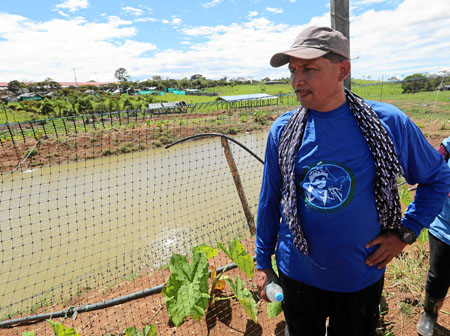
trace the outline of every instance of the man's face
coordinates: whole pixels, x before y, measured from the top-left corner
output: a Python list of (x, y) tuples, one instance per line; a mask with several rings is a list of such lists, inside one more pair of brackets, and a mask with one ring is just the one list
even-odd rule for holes
[(345, 97), (343, 89), (343, 84), (345, 68), (344, 63), (349, 61), (338, 63), (333, 63), (329, 60), (322, 57), (309, 60), (290, 57), (289, 68), (291, 75), (291, 84), (295, 91), (299, 100), (304, 107), (316, 110), (322, 112), (326, 112), (334, 109), (345, 103)]

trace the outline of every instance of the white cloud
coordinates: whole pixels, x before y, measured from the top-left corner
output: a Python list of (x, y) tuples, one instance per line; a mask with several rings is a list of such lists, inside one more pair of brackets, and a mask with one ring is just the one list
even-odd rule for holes
[(258, 15), (258, 12), (256, 11), (253, 11), (249, 12), (248, 16), (249, 18), (254, 17)]
[(376, 11), (372, 10), (367, 11), (360, 15), (352, 18), (350, 31), (351, 35), (351, 56), (360, 58), (353, 62), (352, 75), (370, 74), (378, 78), (415, 72), (438, 72), (450, 58), (450, 40), (447, 29), (450, 25), (450, 2), (446, 0), (435, 0), (432, 6), (423, 6), (422, 0), (404, 0), (398, 7), (393, 10)]
[(182, 20), (178, 17), (173, 17), (171, 23), (173, 25), (177, 26), (181, 24), (182, 22)]
[[(189, 36), (201, 37), (204, 42), (198, 43), (193, 43), (188, 51), (170, 50), (158, 51), (152, 60), (141, 60), (143, 64), (135, 64), (139, 68), (144, 69), (152, 66), (152, 70), (164, 77), (169, 76), (180, 78), (200, 72), (207, 78), (219, 79), (225, 76), (232, 77), (246, 77), (263, 78), (271, 74), (272, 69), (269, 64), (269, 60), (273, 53), (288, 48), (297, 34), (304, 26), (290, 26), (283, 24), (276, 24), (264, 18), (255, 18), (241, 24), (235, 24), (216, 26), (205, 26), (185, 28), (182, 32)], [(321, 19), (317, 19), (318, 23), (322, 25), (329, 19), (329, 15)], [(286, 68), (282, 76), (288, 76)], [(183, 65), (181, 70), (179, 64)]]
[(67, 9), (71, 12), (75, 12), (79, 10), (80, 9), (85, 9), (87, 8), (89, 4), (88, 0), (68, 0), (60, 4), (56, 5), (56, 8), (65, 9)]
[[(34, 22), (23, 16), (0, 14), (0, 50), (8, 50), (8, 54), (0, 54), (0, 63), (2, 67), (2, 81), (33, 79), (42, 80), (48, 77), (61, 81), (67, 81), (74, 77), (72, 69), (76, 68), (78, 80), (82, 81), (92, 79), (92, 73), (96, 72), (98, 80), (113, 80), (114, 71), (120, 67), (125, 67), (134, 79), (150, 77), (155, 74), (165, 77), (178, 78), (189, 77), (195, 73), (201, 73), (208, 78), (216, 79), (226, 77), (280, 78), (288, 75), (286, 67), (271, 68), (268, 61), (274, 53), (289, 48), (296, 35), (308, 25), (330, 26), (329, 10), (325, 8), (323, 14), (299, 25), (280, 24), (255, 15), (245, 22), (208, 26), (183, 27), (177, 16), (161, 21), (166, 24), (181, 24), (177, 30), (181, 35), (173, 44), (173, 49), (160, 50), (151, 40), (151, 35), (147, 42), (137, 41), (138, 30), (132, 25), (141, 18), (131, 21), (112, 16), (102, 18), (103, 22), (88, 22), (85, 18), (55, 19), (44, 22)], [(449, 0), (434, 0), (434, 6), (423, 6), (422, 0), (404, 0), (395, 9), (381, 11), (369, 10), (351, 17), (351, 57), (356, 59), (352, 61), (352, 75), (357, 78), (369, 75), (375, 79), (386, 78), (420, 72), (436, 73), (450, 67), (450, 38), (448, 34), (450, 5)]]
[(66, 18), (70, 16), (71, 15), (69, 15), (62, 11), (58, 10), (57, 13), (64, 17), (66, 17)]
[(357, 0), (359, 1), (354, 1), (353, 0), (352, 5), (356, 6), (360, 6), (371, 5), (379, 3), (387, 2), (389, 0)]
[(79, 81), (93, 79), (92, 74), (97, 73), (98, 80), (113, 80), (114, 71), (119, 67), (129, 67), (133, 60), (148, 51), (157, 49), (153, 43), (132, 41), (132, 38), (137, 34), (135, 28), (129, 26), (131, 22), (122, 20), (116, 17), (110, 17), (106, 23), (99, 23), (87, 22), (84, 18), (64, 19), (55, 19), (45, 22), (33, 22), (24, 17), (4, 14), (0, 14), (0, 50), (9, 50), (8, 54), (0, 53), (0, 64), (9, 64), (2, 73), (2, 80), (9, 81), (14, 79), (21, 80), (42, 80), (48, 77), (58, 81), (66, 81), (72, 79), (74, 67)]
[(209, 8), (214, 7), (221, 3), (224, 0), (211, 0), (213, 1), (203, 4), (204, 9), (205, 8)]
[(290, 3), (296, 3), (296, 0), (289, 0)]
[(278, 14), (283, 13), (283, 10), (279, 8), (276, 8), (266, 7), (266, 10), (270, 12), (276, 13)]
[(136, 8), (128, 6), (126, 7), (122, 7), (122, 11), (123, 10), (130, 13), (130, 14), (134, 15), (139, 16), (143, 14), (143, 10), (141, 9)]
[(146, 17), (148, 18), (140, 18), (133, 20), (136, 22), (157, 22), (158, 20), (154, 18), (150, 17)]

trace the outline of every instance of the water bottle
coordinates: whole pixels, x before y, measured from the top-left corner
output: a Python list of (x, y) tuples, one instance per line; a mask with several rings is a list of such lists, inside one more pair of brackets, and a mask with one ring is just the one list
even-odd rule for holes
[(282, 302), (284, 298), (283, 290), (281, 286), (274, 282), (270, 282), (266, 287), (265, 291), (266, 291), (267, 298), (272, 302)]

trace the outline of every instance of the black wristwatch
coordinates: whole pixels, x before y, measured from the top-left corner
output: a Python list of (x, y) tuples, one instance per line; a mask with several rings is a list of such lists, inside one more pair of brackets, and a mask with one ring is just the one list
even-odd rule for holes
[(416, 240), (416, 235), (414, 231), (402, 225), (401, 225), (399, 229), (396, 230), (396, 232), (401, 240), (405, 243), (410, 244), (414, 243)]

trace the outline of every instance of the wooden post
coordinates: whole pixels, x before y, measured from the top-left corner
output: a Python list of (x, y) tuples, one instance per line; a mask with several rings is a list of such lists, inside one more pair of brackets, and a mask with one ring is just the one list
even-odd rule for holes
[(247, 201), (239, 174), (227, 139), (223, 136), (221, 139), (222, 146), (224, 147), (224, 151), (231, 173), (233, 177), (236, 188), (245, 214), (250, 232), (252, 235), (256, 234), (256, 227), (253, 215), (252, 215)]
[[(350, 29), (349, 18), (349, 0), (330, 0), (330, 7), (331, 27), (336, 30), (339, 31), (350, 40), (349, 27)], [(344, 82), (344, 86), (350, 90), (351, 88), (351, 75), (350, 73)]]

